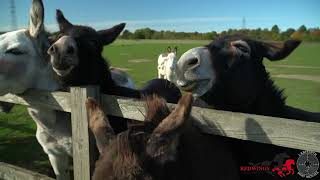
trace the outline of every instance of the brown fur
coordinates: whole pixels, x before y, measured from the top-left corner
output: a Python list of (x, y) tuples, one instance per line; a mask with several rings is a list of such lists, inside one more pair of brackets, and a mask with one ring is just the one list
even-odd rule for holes
[[(213, 178), (220, 179), (238, 179), (237, 170), (234, 165), (230, 151), (226, 145), (217, 137), (200, 133), (196, 127), (192, 125), (192, 118), (189, 116), (193, 99), (191, 94), (186, 94), (180, 100), (175, 110), (170, 113), (169, 109), (163, 99), (156, 96), (145, 97), (147, 112), (144, 125), (134, 127), (113, 137), (96, 164), (96, 169), (93, 176), (93, 180), (118, 180), (127, 179), (131, 180), (140, 179), (150, 180), (159, 179), (200, 179), (209, 179)], [(99, 113), (99, 106), (86, 106), (94, 109), (88, 110), (94, 113)]]

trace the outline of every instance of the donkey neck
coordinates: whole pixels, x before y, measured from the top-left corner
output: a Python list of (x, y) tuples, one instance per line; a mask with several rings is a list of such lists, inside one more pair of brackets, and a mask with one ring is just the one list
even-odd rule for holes
[(91, 63), (90, 72), (91, 70), (88, 81), (92, 82), (95, 84), (99, 85), (101, 89), (104, 93), (111, 93), (115, 87), (117, 85), (111, 77), (110, 67), (107, 61), (101, 56), (100, 56), (96, 58), (96, 63), (92, 64)]
[(258, 89), (256, 94), (252, 96), (253, 97), (245, 102), (241, 102), (237, 101), (237, 98), (233, 96), (233, 89), (228, 89), (223, 82), (220, 83), (215, 86), (207, 93), (200, 98), (203, 100), (209, 105), (217, 109), (231, 111), (247, 113), (263, 115), (271, 116), (282, 117), (285, 106), (285, 98), (282, 94), (282, 91), (278, 89), (270, 78), (268, 73), (265, 73), (261, 81), (263, 82)]
[(282, 95), (283, 90), (279, 90), (274, 84), (273, 80), (270, 79), (269, 74), (266, 76), (268, 76), (264, 84), (253, 105), (255, 109), (253, 113), (258, 114), (269, 116), (280, 117), (284, 117), (285, 103), (286, 98)]
[(95, 66), (97, 70), (93, 73), (91, 74), (95, 74), (95, 78), (101, 79), (99, 82), (100, 87), (102, 92), (106, 94), (129, 97), (134, 98), (141, 98), (141, 94), (139, 90), (118, 86), (112, 78), (111, 76), (110, 67), (106, 60), (101, 56), (97, 64), (92, 67), (94, 70)]

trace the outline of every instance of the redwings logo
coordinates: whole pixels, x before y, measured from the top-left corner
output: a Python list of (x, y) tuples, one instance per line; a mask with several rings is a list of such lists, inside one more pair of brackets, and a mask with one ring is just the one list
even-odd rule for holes
[(264, 173), (269, 174), (273, 176), (277, 176), (284, 179), (287, 177), (295, 175), (297, 176), (299, 175), (304, 178), (312, 178), (318, 175), (319, 173), (318, 171), (320, 166), (319, 161), (315, 152), (306, 151), (302, 151), (299, 155), (298, 159), (296, 160), (291, 157), (286, 153), (281, 153), (276, 155), (273, 160), (269, 161), (265, 161), (257, 163), (248, 163), (251, 165), (247, 166), (240, 166), (240, 171), (244, 173)]

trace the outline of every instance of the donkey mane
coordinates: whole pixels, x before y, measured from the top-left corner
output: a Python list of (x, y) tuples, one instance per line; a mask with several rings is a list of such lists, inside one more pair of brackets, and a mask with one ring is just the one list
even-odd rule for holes
[[(119, 134), (110, 142), (111, 146), (108, 147), (108, 151), (101, 155), (95, 166), (96, 167), (95, 172), (95, 179), (104, 179), (112, 174), (119, 179), (136, 179), (142, 171), (141, 167), (140, 162), (137, 155), (132, 148), (129, 139), (129, 133), (130, 132), (126, 131)], [(111, 158), (112, 162), (107, 162), (111, 159), (108, 157), (117, 157), (115, 158)], [(110, 173), (111, 170), (114, 173)], [(105, 167), (108, 166), (108, 168)]]
[[(96, 164), (95, 175), (94, 179), (102, 179), (106, 178), (110, 174), (115, 175), (110, 179), (114, 178), (121, 179), (152, 179), (150, 175), (146, 172), (151, 172), (149, 165), (148, 160), (143, 158), (140, 154), (146, 153), (143, 150), (146, 144), (146, 139), (138, 138), (146, 134), (151, 134), (152, 131), (170, 112), (168, 108), (164, 99), (159, 97), (155, 95), (144, 97), (146, 105), (147, 111), (147, 116), (146, 114), (144, 125), (139, 125), (133, 126), (128, 130), (124, 132), (119, 133), (110, 143), (106, 152), (101, 155), (100, 159)], [(110, 157), (116, 157), (111, 159)], [(108, 161), (112, 160), (112, 162)]]

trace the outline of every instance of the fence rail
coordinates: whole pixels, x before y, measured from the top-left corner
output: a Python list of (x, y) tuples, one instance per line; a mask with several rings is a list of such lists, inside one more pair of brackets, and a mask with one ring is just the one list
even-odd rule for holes
[(13, 165), (2, 162), (0, 162), (0, 180), (2, 179), (5, 180), (55, 180), (52, 178), (50, 178), (44, 175), (42, 175), (38, 173), (33, 172), (29, 170), (24, 169)]
[[(98, 99), (101, 103), (106, 113), (111, 115), (133, 119), (139, 121), (143, 121), (145, 114), (144, 102), (139, 100), (115, 96), (99, 94), (98, 87), (75, 87), (71, 89), (71, 93), (63, 92), (48, 92), (35, 90), (31, 90), (19, 96), (8, 94), (4, 96), (0, 96), (0, 101), (8, 102), (18, 104), (29, 106), (39, 106), (51, 109), (67, 112), (71, 112), (72, 120), (74, 163), (74, 174), (80, 176), (74, 178), (78, 180), (90, 179), (89, 163), (90, 159), (90, 144), (87, 121), (88, 118), (84, 103), (87, 96), (92, 96)], [(256, 115), (215, 110), (197, 107), (193, 107), (192, 114), (196, 119), (195, 124), (201, 128), (204, 132), (228, 137), (240, 139), (298, 149), (320, 152), (320, 123), (310, 122), (288, 119), (271, 117)], [(173, 104), (167, 104), (172, 108), (176, 105)], [(81, 145), (77, 144), (81, 141)]]

